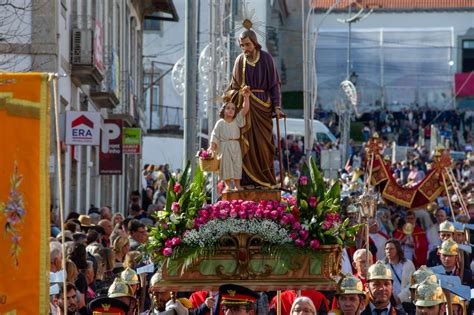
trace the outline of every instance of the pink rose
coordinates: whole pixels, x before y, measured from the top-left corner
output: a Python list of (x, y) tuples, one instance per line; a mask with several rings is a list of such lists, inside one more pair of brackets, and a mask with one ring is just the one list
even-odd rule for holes
[(198, 213), (200, 217), (204, 218), (208, 218), (209, 216), (209, 214), (207, 210), (199, 210)]
[(173, 202), (171, 206), (171, 210), (175, 213), (178, 213), (180, 210), (180, 206), (178, 202)]
[(259, 208), (259, 210), (258, 208), (255, 212), (255, 217), (260, 218), (262, 218), (264, 215), (263, 210)]
[(300, 230), (299, 233), (302, 239), (305, 240), (308, 238), (309, 234), (310, 233), (306, 230)]
[(294, 214), (289, 213), (284, 216), (287, 217), (289, 221), (289, 223), (293, 223), (295, 220), (294, 216), (292, 215)]
[(173, 237), (171, 241), (172, 246), (177, 246), (181, 243), (181, 239), (178, 237)]
[(273, 209), (270, 213), (270, 215), (271, 219), (275, 220), (277, 219), (279, 215), (278, 211), (274, 210)]
[(289, 205), (293, 206), (297, 204), (297, 199), (295, 197), (291, 196), (287, 199), (289, 204)]
[(308, 201), (310, 206), (313, 208), (317, 206), (317, 201), (316, 197), (312, 196), (311, 196)]
[(218, 218), (219, 217), (221, 219), (226, 219), (228, 215), (228, 211), (226, 210), (220, 210)]
[(320, 244), (320, 241), (315, 239), (314, 239), (310, 241), (310, 246), (312, 249), (316, 249), (319, 248)]
[(303, 247), (305, 243), (304, 240), (300, 239), (296, 239), (298, 240), (295, 240), (295, 245), (299, 247)]
[(238, 214), (241, 219), (246, 219), (247, 217), (247, 212), (245, 210), (242, 210), (238, 211)]
[(307, 185), (308, 184), (308, 180), (307, 176), (301, 176), (299, 179), (299, 184), (303, 186)]
[(181, 189), (182, 189), (181, 185), (178, 183), (176, 183), (173, 188), (174, 192), (177, 194), (181, 193)]
[(301, 224), (298, 222), (294, 222), (292, 226), (293, 229), (298, 231), (301, 230)]
[(296, 232), (292, 232), (287, 235), (292, 239), (296, 239), (298, 236), (298, 234)]
[(209, 157), (209, 152), (205, 150), (203, 150), (199, 153), (201, 154), (199, 155), (201, 159), (208, 159)]
[(165, 247), (171, 247), (172, 245), (172, 240), (171, 239), (167, 239), (165, 242)]
[(324, 223), (323, 221), (322, 227), (323, 229), (328, 230), (331, 228), (332, 228), (333, 224), (333, 222), (331, 221), (325, 221)]
[(286, 225), (290, 223), (291, 222), (288, 216), (283, 216), (280, 221), (281, 226), (282, 225)]
[(163, 255), (169, 257), (167, 256), (171, 256), (173, 251), (172, 248), (168, 247), (165, 247), (162, 251), (162, 253)]

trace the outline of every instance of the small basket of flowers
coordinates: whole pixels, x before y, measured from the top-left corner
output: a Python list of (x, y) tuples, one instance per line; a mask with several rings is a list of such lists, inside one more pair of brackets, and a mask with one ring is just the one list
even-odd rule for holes
[(199, 165), (202, 171), (209, 172), (218, 172), (219, 170), (220, 164), (220, 160), (216, 158), (212, 152), (213, 151), (208, 151), (204, 149), (200, 149), (197, 153), (197, 157), (199, 158)]

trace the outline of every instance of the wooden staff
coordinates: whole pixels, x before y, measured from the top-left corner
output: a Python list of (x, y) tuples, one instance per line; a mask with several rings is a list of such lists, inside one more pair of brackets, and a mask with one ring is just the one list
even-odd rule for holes
[(281, 313), (281, 290), (277, 290), (277, 315), (281, 315), (282, 311)]
[[(278, 113), (276, 113), (276, 117), (277, 137), (278, 145), (279, 159), (280, 177), (280, 181), (281, 189), (284, 189), (284, 176), (283, 169), (282, 150), (281, 146), (280, 133), (279, 119), (280, 114)], [(286, 122), (286, 117), (285, 120)]]
[(449, 205), (450, 211), (452, 215), (453, 219), (453, 222), (457, 222), (456, 221), (452, 205), (450, 195), (449, 197), (449, 192), (445, 177), (444, 175), (445, 171), (444, 169), (442, 172), (441, 170), (441, 174), (443, 181)]
[(452, 304), (451, 298), (450, 291), (443, 289), (447, 302), (446, 303), (447, 308), (446, 310), (446, 314), (449, 315), (453, 315)]
[(145, 298), (147, 285), (147, 281), (146, 277), (148, 275), (145, 273), (139, 275), (141, 284), (140, 301), (139, 307), (140, 313), (144, 312), (145, 310)]

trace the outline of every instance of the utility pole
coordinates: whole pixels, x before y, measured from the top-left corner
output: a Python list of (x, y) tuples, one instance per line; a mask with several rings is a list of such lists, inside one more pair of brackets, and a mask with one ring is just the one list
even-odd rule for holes
[(196, 1), (192, 0), (186, 0), (185, 9), (185, 59), (184, 63), (185, 71), (185, 87), (183, 99), (184, 137), (184, 151), (183, 169), (187, 162), (188, 161), (192, 161), (196, 150), (195, 146), (196, 132), (196, 67), (197, 69), (196, 58)]
[[(215, 101), (216, 93), (215, 89), (216, 85), (216, 76), (213, 70), (209, 72), (209, 89), (207, 114), (208, 118), (208, 140), (210, 143), (212, 131), (215, 123), (217, 119), (216, 106), (215, 107), (216, 99)], [(213, 61), (215, 63), (217, 38), (216, 39), (217, 15), (217, 9), (216, 11), (217, 4), (215, 0), (210, 0), (209, 27), (209, 40), (210, 54)], [(218, 181), (216, 173), (212, 173), (211, 185), (212, 189), (211, 194), (211, 198), (212, 202), (216, 201), (218, 196), (217, 191), (217, 183)]]

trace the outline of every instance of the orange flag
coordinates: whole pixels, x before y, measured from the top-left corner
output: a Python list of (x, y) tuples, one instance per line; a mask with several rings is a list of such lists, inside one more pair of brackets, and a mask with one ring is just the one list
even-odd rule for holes
[(0, 314), (47, 314), (49, 303), (49, 201), (50, 197), (49, 190), (50, 120), (48, 75), (37, 73), (16, 74), (12, 73), (0, 73), (0, 245)]

